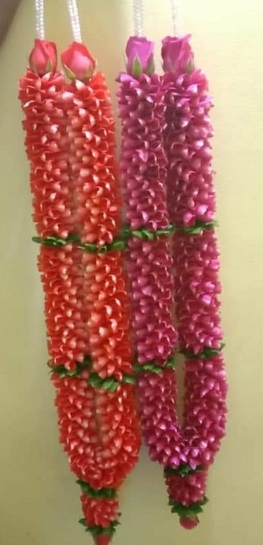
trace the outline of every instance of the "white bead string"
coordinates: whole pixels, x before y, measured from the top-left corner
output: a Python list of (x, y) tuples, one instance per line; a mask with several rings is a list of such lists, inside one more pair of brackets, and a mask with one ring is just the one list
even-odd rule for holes
[(44, 17), (44, 0), (35, 0), (35, 4), (36, 22), (36, 35), (38, 39), (43, 40), (45, 39)]
[(82, 42), (82, 38), (81, 33), (79, 16), (77, 4), (77, 0), (67, 0), (68, 8), (70, 19), (73, 37), (74, 41), (78, 42)]
[(176, 37), (177, 36), (181, 33), (181, 25), (180, 6), (180, 0), (171, 0), (172, 17), (173, 33)]
[(133, 0), (134, 21), (134, 32), (135, 36), (142, 37), (143, 35), (143, 0)]

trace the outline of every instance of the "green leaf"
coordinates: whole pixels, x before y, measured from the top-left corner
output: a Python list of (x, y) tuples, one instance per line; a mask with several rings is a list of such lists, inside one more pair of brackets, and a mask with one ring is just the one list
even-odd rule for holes
[(102, 385), (103, 379), (101, 379), (97, 373), (91, 373), (88, 380), (89, 380), (90, 385), (96, 388), (100, 388)]
[(123, 378), (123, 382), (130, 384), (136, 384), (136, 378), (134, 376), (124, 375)]
[(126, 244), (124, 240), (118, 240), (114, 241), (110, 246), (110, 249), (116, 250), (120, 250), (124, 249)]
[(51, 59), (48, 59), (46, 67), (46, 72), (49, 73), (47, 72), (52, 72), (53, 70), (53, 65)]
[(135, 230), (131, 232), (132, 234), (132, 236), (134, 236), (138, 238), (142, 239), (144, 238), (141, 230)]
[(136, 56), (134, 59), (132, 67), (132, 75), (135, 77), (139, 77), (142, 73), (142, 65), (139, 58)]
[(42, 238), (37, 236), (33, 236), (32, 239), (33, 242), (40, 243), (42, 242)]
[(101, 526), (88, 526), (87, 521), (86, 523), (85, 519), (80, 519), (79, 523), (85, 526), (86, 531), (91, 533), (91, 534), (94, 538), (102, 534), (104, 534), (112, 536), (114, 533), (119, 522), (118, 521), (114, 521), (106, 528), (105, 528)]
[(168, 227), (165, 229), (160, 229), (155, 231), (157, 232), (155, 232), (157, 236), (162, 236), (169, 235), (171, 231), (172, 230)]
[(109, 249), (109, 246), (106, 244), (103, 245), (99, 247), (96, 246), (97, 252), (97, 253), (102, 254), (106, 253)]
[(192, 505), (191, 510), (191, 512), (195, 513), (193, 514), (198, 514), (203, 512), (203, 509), (201, 505), (199, 505), (195, 504), (197, 505)]
[(181, 504), (174, 502), (170, 499), (169, 504), (171, 506), (171, 510), (173, 513), (177, 513), (179, 516), (183, 516), (188, 518), (192, 518), (203, 511), (203, 506), (207, 503), (208, 499), (205, 495), (202, 501), (188, 505), (190, 506), (184, 506)]
[(156, 373), (159, 373), (159, 369), (161, 369), (159, 367), (153, 364), (145, 364), (142, 366), (144, 371), (148, 371)]
[(164, 468), (164, 471), (165, 475), (177, 475), (182, 477), (186, 477), (193, 474), (203, 472), (204, 470), (203, 466), (199, 466), (195, 469), (193, 469), (187, 464), (181, 464), (180, 466), (176, 468), (172, 468), (168, 466)]
[(151, 232), (151, 231), (146, 229), (142, 229), (141, 232), (143, 236), (143, 238), (145, 238), (149, 240), (154, 240), (155, 236), (155, 232)]
[(119, 384), (119, 383), (113, 376), (102, 381), (102, 387), (111, 392), (113, 392), (118, 388)]
[(183, 350), (179, 352), (183, 355), (188, 359), (201, 359), (213, 357), (219, 354), (225, 346), (225, 343), (221, 343), (220, 348), (218, 349), (212, 349), (209, 347), (204, 347), (202, 352), (197, 353), (199, 354), (195, 354), (190, 350)]
[(188, 74), (193, 72), (195, 67), (194, 66), (194, 62), (192, 58), (187, 64), (186, 67), (186, 73), (188, 73)]
[(81, 243), (80, 248), (87, 252), (93, 253), (97, 253), (97, 245), (95, 244), (88, 243), (86, 244), (82, 244)]
[(75, 481), (81, 486), (82, 491), (87, 494), (91, 497), (98, 498), (104, 498), (113, 499), (115, 498), (117, 494), (117, 490), (114, 488), (108, 488), (94, 489), (90, 484), (79, 479), (79, 480)]
[(145, 71), (145, 72), (147, 75), (151, 75), (154, 74), (155, 70), (155, 64), (153, 56), (150, 62)]
[(63, 68), (68, 78), (72, 80), (76, 79), (76, 75), (74, 73), (68, 66), (64, 65), (63, 64)]

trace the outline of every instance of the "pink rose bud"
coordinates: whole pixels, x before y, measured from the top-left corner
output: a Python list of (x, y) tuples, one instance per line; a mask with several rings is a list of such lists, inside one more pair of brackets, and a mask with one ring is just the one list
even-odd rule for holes
[(150, 41), (145, 38), (139, 37), (130, 37), (127, 44), (126, 48), (127, 62), (127, 72), (133, 76), (136, 77), (140, 76), (143, 73), (150, 75), (154, 73), (155, 66), (154, 65), (154, 42)]
[(181, 526), (185, 529), (191, 529), (195, 528), (199, 523), (199, 520), (197, 516), (193, 516), (195, 517), (180, 517), (180, 522)]
[(91, 78), (95, 69), (96, 64), (95, 60), (90, 53), (85, 45), (81, 43), (77, 42), (73, 42), (68, 49), (63, 52), (61, 56), (63, 66), (66, 73), (69, 78), (72, 79), (86, 80)]
[(57, 64), (57, 52), (55, 43), (49, 41), (37, 39), (35, 41), (35, 45), (31, 53), (29, 58), (29, 62), (31, 70), (42, 76), (48, 72), (55, 72)]
[(176, 76), (186, 72), (192, 72), (194, 69), (194, 60), (193, 53), (190, 46), (189, 41), (191, 35), (187, 35), (181, 38), (173, 37), (166, 37), (162, 42), (162, 48), (163, 68), (165, 72), (171, 72), (176, 73)]

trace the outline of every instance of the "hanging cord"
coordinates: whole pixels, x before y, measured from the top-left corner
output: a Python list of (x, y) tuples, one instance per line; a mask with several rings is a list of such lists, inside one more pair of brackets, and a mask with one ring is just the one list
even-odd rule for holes
[(73, 37), (74, 41), (78, 42), (82, 42), (82, 38), (81, 33), (79, 16), (77, 4), (77, 0), (67, 0), (68, 8), (70, 19), (72, 30)]
[(35, 0), (35, 4), (36, 22), (36, 35), (38, 39), (43, 40), (45, 39), (44, 17), (44, 0)]
[(171, 0), (172, 17), (173, 33), (176, 37), (177, 36), (181, 33), (181, 26), (180, 7), (180, 0)]
[(134, 23), (134, 32), (135, 36), (140, 37), (144, 36), (143, 35), (143, 0), (133, 0)]

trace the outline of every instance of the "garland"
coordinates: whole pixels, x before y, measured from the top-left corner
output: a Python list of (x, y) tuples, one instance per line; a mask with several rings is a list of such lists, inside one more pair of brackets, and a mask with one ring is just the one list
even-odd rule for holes
[[(179, 227), (173, 234), (175, 297), (180, 350), (188, 356), (185, 365), (184, 425), (180, 426), (176, 414), (176, 396), (177, 392), (175, 371), (166, 369), (156, 377), (147, 372), (138, 378), (138, 385), (143, 435), (152, 459), (160, 462), (165, 468), (165, 477), (172, 511), (179, 514), (181, 524), (186, 528), (193, 528), (198, 522), (198, 514), (206, 502), (205, 493), (207, 466), (212, 463), (225, 429), (225, 409), (226, 382), (221, 352), (222, 338), (218, 310), (219, 304), (217, 296), (220, 290), (217, 274), (219, 264), (214, 231), (214, 190), (212, 186), (212, 170), (209, 162), (211, 155), (207, 139), (211, 134), (211, 126), (206, 114), (210, 104), (200, 74), (191, 67), (192, 53), (184, 65), (191, 73), (181, 77), (180, 39), (168, 39), (164, 41), (163, 52), (165, 65), (173, 66), (179, 62), (179, 74), (173, 72), (165, 75), (156, 94), (147, 99), (153, 111), (165, 100), (165, 108), (161, 106), (165, 122), (164, 143), (168, 164), (167, 182), (169, 222)], [(152, 47), (146, 39), (135, 38), (129, 40), (127, 49), (128, 65), (132, 65), (132, 74), (120, 77), (119, 107), (122, 120), (122, 179), (127, 181), (127, 218), (132, 217), (130, 207), (136, 200), (129, 192), (129, 184), (141, 203), (142, 195), (135, 183), (147, 184), (151, 164), (148, 153), (153, 141), (159, 151), (162, 144), (152, 137), (143, 106), (146, 85), (151, 77), (145, 74), (152, 64)], [(131, 293), (134, 316), (142, 310), (143, 292), (139, 296), (136, 282)], [(152, 354), (159, 340), (158, 327), (154, 326), (150, 347)], [(141, 326), (138, 330), (144, 339), (146, 333)], [(142, 273), (144, 263), (142, 258), (139, 262)], [(141, 152), (142, 139), (144, 148), (146, 155)], [(133, 63), (129, 59), (133, 54), (136, 58)], [(139, 277), (138, 267), (133, 278)], [(171, 304), (168, 315), (171, 321)], [(148, 323), (152, 324), (152, 319), (148, 316)], [(165, 171), (161, 179), (166, 180)], [(182, 44), (189, 42), (182, 38)], [(164, 206), (158, 202), (162, 211)]]
[[(175, 272), (175, 297), (177, 312), (179, 340), (182, 351), (191, 352), (196, 359), (185, 360), (185, 395), (184, 424), (187, 447), (184, 451), (189, 467), (196, 468), (200, 463), (206, 469), (213, 461), (225, 432), (226, 416), (226, 408), (225, 401), (227, 389), (223, 358), (220, 352), (223, 348), (220, 321), (218, 295), (221, 289), (218, 277), (219, 262), (216, 238), (213, 227), (197, 234), (175, 233), (173, 237)], [(169, 210), (169, 219), (185, 228), (195, 225), (197, 221), (214, 223), (215, 209), (215, 194), (211, 161), (212, 155), (210, 141), (213, 132), (208, 114), (211, 106), (211, 100), (208, 95), (208, 84), (205, 75), (198, 70), (194, 69), (193, 54), (189, 44), (189, 35), (182, 38), (165, 38), (162, 51), (165, 74), (163, 78), (163, 89), (166, 105), (166, 127), (164, 133), (164, 142), (169, 165), (167, 183)], [(188, 476), (165, 475), (170, 502), (180, 503), (188, 508), (193, 502), (205, 500), (206, 476), (205, 471)], [(198, 521), (197, 512), (191, 512), (191, 508), (186, 518), (190, 519), (190, 526), (184, 515), (182, 521), (186, 527), (193, 527)]]
[[(164, 112), (164, 105), (159, 92), (160, 79), (153, 71), (153, 43), (148, 43), (148, 56), (143, 74), (131, 38), (127, 45), (127, 52), (130, 74), (119, 74), (120, 89), (118, 93), (119, 101), (119, 110), (122, 126), (122, 150), (120, 164), (120, 172), (126, 207), (126, 220), (131, 230), (165, 230), (166, 236), (158, 237), (153, 240), (146, 240), (135, 237), (129, 237), (126, 254), (131, 300), (132, 325), (139, 366), (153, 361), (161, 367), (166, 360), (173, 353), (177, 335), (172, 322), (172, 292), (173, 286), (171, 270), (172, 264), (169, 252), (168, 234), (170, 230), (166, 203), (165, 190), (166, 161), (162, 144), (162, 124)], [(145, 43), (145, 39), (138, 39), (138, 45)]]
[[(108, 545), (119, 523), (118, 489), (137, 461), (140, 444), (140, 435), (134, 387), (136, 382), (142, 431), (151, 458), (162, 464), (172, 512), (179, 515), (181, 525), (188, 530), (195, 527), (207, 501), (205, 493), (208, 467), (213, 461), (225, 432), (227, 387), (222, 351), (224, 346), (219, 314), (221, 286), (218, 279), (219, 257), (215, 232), (215, 198), (210, 139), (213, 133), (209, 116), (211, 104), (206, 76), (195, 68), (188, 37), (163, 39), (162, 57), (165, 74), (161, 78), (154, 73), (153, 43), (144, 38), (130, 38), (127, 45), (127, 72), (119, 75), (119, 109), (122, 126), (122, 143), (120, 174), (125, 205), (125, 222), (122, 226), (122, 205), (115, 154), (115, 128), (110, 98), (103, 74), (95, 71), (95, 61), (82, 43), (76, 3), (68, 0), (75, 42), (62, 54), (62, 63), (70, 84), (56, 68), (57, 56), (55, 44), (44, 40), (43, 10), (37, 10), (39, 37), (30, 56), (30, 68), (20, 82), (19, 96), (25, 116), (24, 122), (26, 151), (30, 164), (30, 180), (33, 197), (33, 217), (38, 234), (32, 239), (40, 245), (38, 264), (44, 289), (50, 372), (55, 389), (61, 442), (81, 490), (81, 501), (84, 518), (79, 521), (91, 535), (97, 545)], [(183, 425), (177, 419), (176, 345), (185, 358), (185, 387)], [(142, 35), (142, 4), (136, 2), (136, 26)], [(126, 259), (130, 296), (130, 311), (124, 268)]]
[[(49, 353), (51, 357), (52, 380), (55, 386), (61, 441), (68, 456), (71, 469), (80, 480), (82, 491), (81, 499), (86, 525), (98, 545), (106, 545), (115, 530), (119, 515), (117, 489), (137, 461), (139, 445), (139, 433), (135, 409), (134, 386), (129, 383), (118, 383), (114, 391), (93, 380), (95, 375), (100, 381), (120, 379), (126, 374), (132, 374), (131, 351), (129, 343), (129, 322), (122, 259), (119, 251), (114, 249), (106, 254), (93, 255), (85, 253), (75, 243), (76, 235), (83, 245), (97, 239), (101, 245), (112, 241), (118, 230), (120, 205), (115, 176), (113, 124), (108, 92), (101, 74), (91, 75), (80, 82), (75, 74), (73, 83), (67, 86), (62, 75), (55, 71), (56, 60), (54, 56), (46, 64), (52, 71), (40, 70), (36, 62), (21, 81), (19, 95), (25, 115), (26, 148), (31, 167), (31, 188), (33, 195), (34, 217), (38, 234), (37, 240), (53, 242), (40, 245), (39, 266), (45, 294), (45, 306)], [(74, 43), (63, 55), (63, 62), (70, 71), (70, 57), (78, 51), (81, 65), (94, 62), (85, 47)], [(37, 59), (40, 50), (55, 52), (52, 43), (37, 40), (30, 59)], [(97, 211), (107, 204), (107, 212), (103, 216), (95, 212), (89, 221), (84, 211), (90, 216), (90, 204), (94, 202), (94, 191), (98, 192)], [(97, 176), (102, 178), (107, 195), (100, 193)], [(109, 209), (114, 212), (109, 218)], [(99, 337), (96, 332), (99, 326)]]

